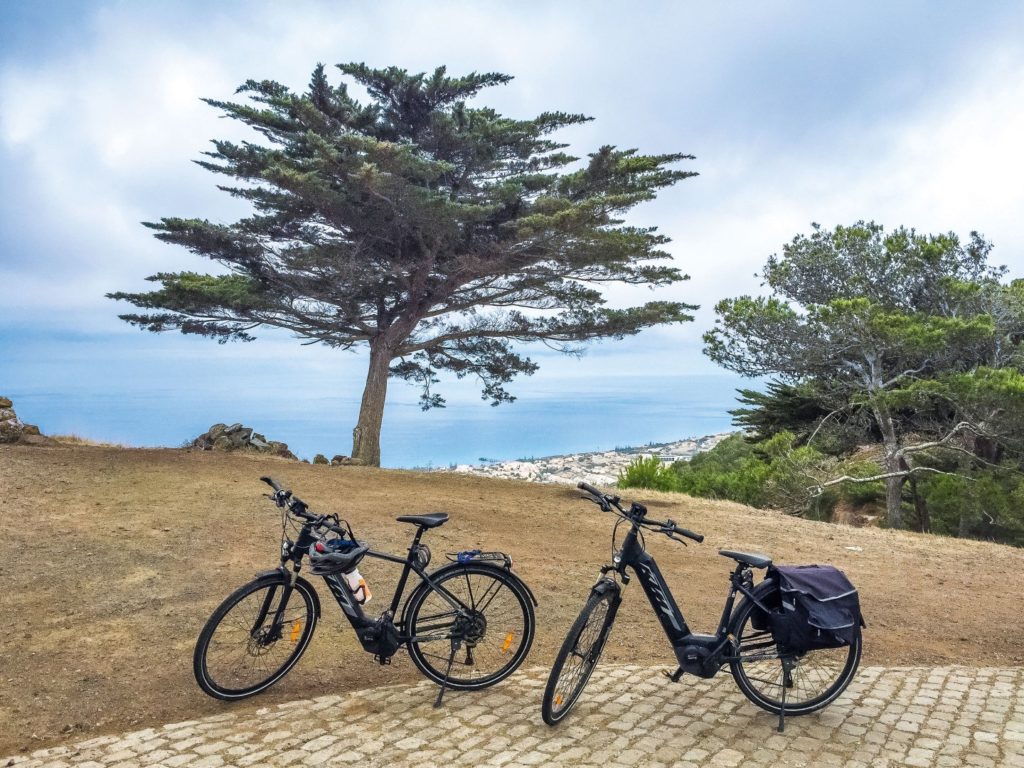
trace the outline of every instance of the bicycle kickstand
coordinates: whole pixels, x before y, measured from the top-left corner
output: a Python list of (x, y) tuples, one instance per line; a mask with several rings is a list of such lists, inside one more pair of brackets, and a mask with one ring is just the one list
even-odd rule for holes
[(676, 671), (671, 673), (665, 670), (662, 671), (662, 674), (672, 682), (676, 684), (684, 673), (684, 669), (680, 666)]
[(784, 732), (785, 722), (785, 716), (786, 694), (787, 689), (793, 685), (792, 673), (793, 665), (793, 660), (785, 656), (781, 661), (783, 669), (782, 680), (781, 705), (779, 712), (779, 721), (777, 730), (781, 733)]
[(442, 704), (442, 699), (445, 692), (455, 656), (461, 646), (461, 640), (453, 640), (451, 652), (447, 664), (445, 676), (433, 706), (435, 708), (440, 708)]

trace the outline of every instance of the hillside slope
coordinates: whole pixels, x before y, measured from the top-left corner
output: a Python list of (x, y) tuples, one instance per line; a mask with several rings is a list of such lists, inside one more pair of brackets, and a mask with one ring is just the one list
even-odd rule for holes
[[(170, 450), (133, 450), (79, 446), (29, 447), (0, 447), (0, 582), (8, 631), (0, 634), (0, 755), (73, 737), (183, 719), (226, 709), (200, 692), (191, 677), (191, 647), (212, 608), (256, 571), (275, 566), (280, 530), (278, 511), (261, 497), (260, 474), (271, 474), (319, 510), (340, 512), (374, 546), (402, 553), (412, 529), (393, 520), (395, 514), (448, 510), (452, 521), (425, 537), (439, 566), (444, 552), (477, 547), (507, 550), (539, 599), (537, 640), (527, 666), (548, 666), (602, 564), (609, 558), (612, 520), (569, 488), (449, 474), (312, 466), (272, 458)], [(654, 517), (667, 517), (708, 536), (703, 546), (682, 547), (655, 535), (647, 539), (692, 626), (710, 632), (719, 616), (731, 563), (716, 554), (723, 547), (770, 553), (779, 563), (832, 562), (845, 570), (860, 589), (866, 618), (865, 664), (954, 664), (1010, 666), (1024, 663), (1019, 595), (1024, 589), (1021, 550), (989, 544), (804, 521), (734, 504), (639, 491)], [(377, 668), (363, 652), (324, 589), (325, 616), (309, 652), (296, 669), (270, 693), (232, 709), (417, 678), (417, 672), (401, 653), (391, 668)], [(610, 662), (674, 663), (670, 650), (642, 594), (630, 586), (605, 657)], [(370, 612), (382, 610), (398, 573), (394, 567), (374, 561), (363, 569), (376, 595)]]

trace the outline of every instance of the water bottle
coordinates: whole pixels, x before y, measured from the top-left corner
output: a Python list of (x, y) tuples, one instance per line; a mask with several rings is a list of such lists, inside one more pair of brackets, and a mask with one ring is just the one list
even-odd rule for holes
[(347, 583), (357, 603), (363, 605), (369, 602), (372, 596), (367, 584), (357, 567), (351, 571), (344, 574)]

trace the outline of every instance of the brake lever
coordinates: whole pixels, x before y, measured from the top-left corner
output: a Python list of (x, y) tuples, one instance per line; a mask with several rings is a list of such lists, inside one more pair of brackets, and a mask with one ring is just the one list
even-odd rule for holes
[(679, 543), (681, 543), (685, 546), (688, 546), (687, 542), (681, 538), (678, 538), (670, 532), (665, 532), (665, 535), (669, 538)]
[(605, 500), (601, 499), (599, 500), (588, 494), (579, 496), (581, 499), (589, 501), (599, 506), (603, 510), (601, 511), (610, 512), (611, 508)]

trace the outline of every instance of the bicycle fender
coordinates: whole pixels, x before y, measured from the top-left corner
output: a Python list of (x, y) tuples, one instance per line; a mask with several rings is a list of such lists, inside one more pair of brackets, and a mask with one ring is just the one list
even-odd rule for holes
[(279, 567), (258, 572), (254, 575), (258, 579), (276, 574), (282, 574), (290, 579), (291, 574), (287, 569), (282, 566)]
[(527, 583), (516, 575), (516, 577), (519, 581), (520, 585), (524, 588), (528, 596), (532, 602), (535, 608), (539, 606), (539, 604), (531, 589)]
[(733, 614), (729, 619), (728, 630), (731, 633), (735, 633), (739, 629), (735, 624), (735, 619), (743, 605), (743, 602), (752, 601), (760, 609), (766, 613), (770, 612), (771, 608), (764, 602), (778, 590), (774, 577), (767, 577), (752, 590), (752, 598), (744, 595), (741, 602), (735, 608)]
[[(277, 568), (258, 572), (256, 575), (256, 580), (260, 580), (283, 576), (286, 581), (291, 582), (293, 573), (282, 566)], [(313, 597), (314, 609), (318, 617), (322, 614), (321, 607), (317, 591), (309, 581), (300, 576), (295, 575), (295, 581), (303, 583), (310, 591)]]
[(606, 594), (611, 594), (617, 598), (621, 592), (621, 587), (617, 582), (610, 578), (602, 577), (593, 586), (591, 592), (593, 594), (602, 596)]

